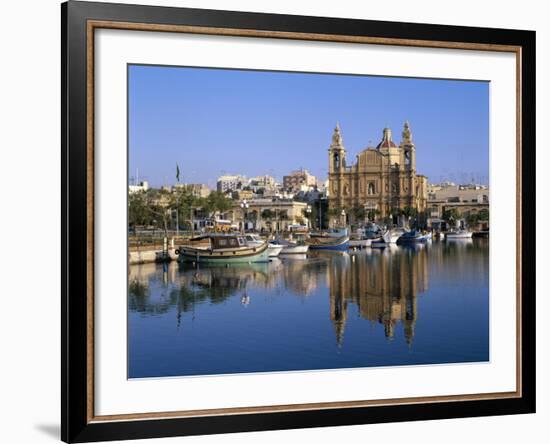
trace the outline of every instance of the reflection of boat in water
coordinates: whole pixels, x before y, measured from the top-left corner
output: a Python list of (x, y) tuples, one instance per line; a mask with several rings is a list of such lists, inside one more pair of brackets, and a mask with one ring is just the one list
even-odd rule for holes
[(212, 263), (260, 262), (268, 261), (268, 244), (264, 242), (263, 244), (258, 246), (252, 245), (248, 245), (243, 236), (231, 234), (207, 234), (191, 239), (190, 244), (179, 247), (176, 251), (178, 255), (178, 261), (183, 262)]
[(308, 259), (308, 255), (304, 253), (303, 254), (297, 253), (298, 254), (294, 254), (284, 255), (284, 261), (288, 262), (289, 261), (304, 261)]
[(449, 232), (446, 233), (446, 240), (467, 239), (471, 239), (473, 235), (473, 232), (460, 229), (460, 230), (453, 231)]
[[(258, 234), (246, 234), (245, 237), (246, 243), (250, 246), (254, 246), (259, 247), (266, 243)], [(283, 247), (272, 243), (268, 243), (268, 257), (276, 257), (280, 254), (283, 249)]]
[(417, 230), (413, 229), (401, 235), (398, 239), (397, 243), (401, 244), (402, 243), (420, 243), (429, 241), (432, 237), (431, 233), (425, 234)]
[(286, 255), (289, 254), (304, 254), (308, 252), (309, 246), (302, 242), (294, 242), (280, 239), (282, 240), (276, 240), (271, 242), (270, 245), (277, 246), (281, 248), (280, 254)]
[(347, 250), (349, 246), (349, 236), (343, 236), (338, 238), (328, 237), (314, 237), (307, 240), (307, 244), (311, 250)]

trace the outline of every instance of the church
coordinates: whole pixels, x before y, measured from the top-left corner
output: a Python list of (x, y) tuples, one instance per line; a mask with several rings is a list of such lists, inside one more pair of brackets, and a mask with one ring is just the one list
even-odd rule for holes
[(333, 211), (332, 224), (362, 223), (366, 220), (386, 220), (391, 219), (395, 224), (399, 215), (405, 212), (416, 214), (419, 221), (423, 221), (427, 199), (427, 177), (416, 173), (416, 149), (412, 139), (412, 133), (408, 122), (405, 122), (402, 133), (402, 139), (398, 146), (392, 139), (392, 131), (388, 128), (384, 128), (381, 142), (375, 147), (368, 147), (358, 154), (354, 163), (348, 166), (341, 130), (337, 123), (329, 150), (329, 209)]

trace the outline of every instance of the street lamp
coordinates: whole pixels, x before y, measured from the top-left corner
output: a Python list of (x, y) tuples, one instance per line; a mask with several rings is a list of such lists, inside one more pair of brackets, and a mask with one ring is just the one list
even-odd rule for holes
[(246, 199), (245, 199), (241, 202), (240, 206), (242, 210), (243, 214), (242, 232), (244, 233), (244, 228), (246, 215), (246, 211), (249, 207), (249, 205)]

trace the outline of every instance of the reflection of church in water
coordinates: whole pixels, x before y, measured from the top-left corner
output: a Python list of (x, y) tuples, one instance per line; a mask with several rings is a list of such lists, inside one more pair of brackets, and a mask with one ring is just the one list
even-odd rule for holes
[(405, 339), (408, 344), (412, 343), (417, 315), (417, 293), (426, 291), (428, 287), (428, 274), (427, 255), (425, 250), (413, 251), (399, 248), (395, 251), (374, 252), (369, 256), (361, 255), (338, 258), (329, 268), (330, 290), (330, 318), (333, 323), (338, 344), (342, 343), (348, 317), (348, 303), (356, 304), (360, 317), (368, 321), (383, 324), (386, 338), (393, 339), (398, 322), (402, 323)]

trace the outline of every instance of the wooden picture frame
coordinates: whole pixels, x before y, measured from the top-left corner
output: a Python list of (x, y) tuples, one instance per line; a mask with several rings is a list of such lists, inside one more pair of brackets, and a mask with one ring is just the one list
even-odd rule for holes
[[(66, 442), (81, 442), (313, 427), (526, 413), (535, 412), (535, 235), (535, 104), (535, 32), (527, 31), (281, 15), (70, 1), (62, 5), (62, 266), (62, 439)], [(517, 209), (516, 260), (517, 282), (517, 388), (515, 392), (391, 399), (382, 401), (356, 401), (154, 413), (141, 412), (131, 415), (94, 416), (94, 86), (94, 32), (100, 28), (218, 35), (408, 46), (424, 48), (443, 48), (515, 53), (517, 62), (516, 109)]]

